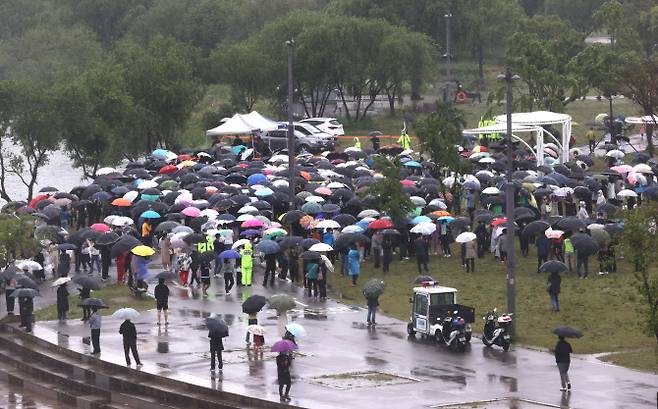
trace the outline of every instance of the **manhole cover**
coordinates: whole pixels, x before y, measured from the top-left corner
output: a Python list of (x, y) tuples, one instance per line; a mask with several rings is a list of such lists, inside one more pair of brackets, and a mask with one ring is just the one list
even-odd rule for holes
[(357, 388), (363, 388), (385, 386), (420, 382), (420, 380), (384, 372), (374, 371), (362, 371), (360, 372), (352, 372), (318, 376), (309, 379), (311, 383), (342, 390)]

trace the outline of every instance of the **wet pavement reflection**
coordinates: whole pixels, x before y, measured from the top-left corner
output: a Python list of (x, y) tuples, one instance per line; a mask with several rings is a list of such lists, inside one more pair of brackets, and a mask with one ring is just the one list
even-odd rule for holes
[(41, 396), (25, 390), (14, 385), (10, 385), (6, 382), (0, 380), (0, 408), (7, 409), (75, 409), (74, 407), (66, 405), (62, 403), (50, 400)]

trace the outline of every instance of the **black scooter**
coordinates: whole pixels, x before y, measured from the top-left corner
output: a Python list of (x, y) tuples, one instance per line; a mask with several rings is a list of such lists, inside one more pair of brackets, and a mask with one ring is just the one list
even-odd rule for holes
[(488, 312), (486, 316), (482, 318), (486, 321), (485, 322), (482, 340), (485, 346), (490, 347), (493, 345), (497, 345), (502, 347), (504, 351), (508, 351), (510, 346), (511, 340), (510, 330), (513, 319), (511, 314), (504, 314), (498, 318), (497, 314), (497, 310), (495, 307), (492, 311)]

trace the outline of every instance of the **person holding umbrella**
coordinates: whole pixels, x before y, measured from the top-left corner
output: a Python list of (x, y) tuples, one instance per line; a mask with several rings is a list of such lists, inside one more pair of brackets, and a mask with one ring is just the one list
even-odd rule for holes
[(392, 251), (393, 245), (392, 240), (390, 235), (384, 235), (382, 243), (382, 268), (384, 273), (388, 273), (390, 264), (392, 260)]
[(69, 294), (67, 286), (67, 281), (65, 281), (57, 287), (57, 308), (58, 320), (63, 323), (66, 319), (66, 315), (69, 309)]
[(223, 337), (216, 331), (209, 330), (208, 336), (210, 345), (210, 353), (211, 357), (210, 362), (210, 371), (215, 373), (215, 362), (217, 362), (217, 368), (219, 372), (223, 372), (223, 363), (222, 352), (224, 348), (223, 343)]
[(474, 272), (475, 258), (477, 253), (476, 244), (476, 240), (471, 240), (464, 243), (464, 259), (466, 268), (466, 272)]
[(89, 327), (90, 325), (92, 348), (93, 346), (92, 355), (99, 354), (101, 353), (100, 345), (100, 335), (102, 320), (100, 315), (98, 312), (98, 307), (92, 305), (91, 309), (92, 313), (88, 320)]
[(7, 315), (14, 315), (15, 299), (12, 295), (13, 291), (15, 291), (16, 287), (16, 280), (13, 276), (5, 279), (5, 293), (6, 303)]
[(242, 286), (251, 286), (252, 284), (253, 253), (251, 242), (247, 241), (240, 252), (241, 258), (242, 282)]
[(318, 289), (318, 278), (320, 266), (319, 265), (319, 260), (315, 259), (313, 260), (308, 260), (305, 267), (305, 276), (307, 280), (307, 284), (308, 292), (307, 296), (318, 298), (319, 294)]
[[(90, 294), (91, 290), (89, 287), (86, 287), (82, 286), (84, 287), (78, 289), (79, 293), (79, 297), (82, 303), (86, 299), (90, 298)], [(83, 321), (87, 321), (90, 317), (90, 308), (85, 306), (82, 307), (83, 312), (83, 316), (81, 320)]]
[[(20, 326), (25, 328), (26, 332), (32, 332), (33, 318), (33, 311), (34, 309), (33, 298), (28, 296), (19, 296), (18, 299), (19, 307), (19, 311), (21, 324)], [(21, 289), (17, 290), (21, 292)]]
[(226, 295), (230, 295), (231, 290), (235, 284), (235, 276), (234, 278), (235, 270), (235, 258), (223, 258), (223, 265), (222, 269), (224, 277), (225, 289)]
[[(422, 267), (424, 267), (425, 272), (428, 273), (429, 249), (429, 245), (427, 241), (422, 236), (418, 236), (414, 241), (415, 255), (419, 274), (422, 274)], [(445, 254), (444, 257), (448, 257)]]
[(560, 292), (561, 280), (560, 274), (557, 270), (553, 270), (550, 274), (547, 281), (547, 290), (550, 296), (552, 307), (553, 312), (559, 312), (560, 309), (559, 306), (558, 296)]
[(558, 341), (555, 347), (555, 360), (559, 371), (561, 383), (560, 391), (571, 391), (571, 385), (570, 380), (568, 375), (568, 371), (570, 366), (570, 355), (573, 351), (571, 345), (566, 341), (564, 336), (560, 335), (558, 338)]
[(379, 304), (378, 300), (379, 296), (374, 294), (367, 294), (364, 290), (364, 296), (366, 297), (368, 310), (367, 315), (367, 325), (376, 325), (375, 316), (376, 318), (376, 311)]
[(154, 296), (156, 300), (157, 318), (157, 324), (160, 325), (161, 323), (161, 311), (164, 311), (165, 325), (166, 327), (168, 324), (168, 300), (170, 293), (169, 287), (165, 284), (165, 278), (159, 278), (158, 283), (154, 290)]
[(130, 352), (132, 352), (133, 357), (138, 367), (142, 366), (138, 353), (137, 348), (137, 334), (135, 325), (131, 321), (127, 316), (126, 318), (120, 327), (119, 332), (123, 337), (123, 345), (126, 362), (129, 367), (131, 365), (130, 356)]

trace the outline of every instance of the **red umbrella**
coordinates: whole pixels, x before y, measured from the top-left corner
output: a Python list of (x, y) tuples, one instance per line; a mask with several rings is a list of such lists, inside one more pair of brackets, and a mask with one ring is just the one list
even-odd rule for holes
[(174, 165), (166, 165), (159, 170), (159, 174), (168, 174), (176, 172), (179, 169)]
[(36, 208), (36, 204), (41, 201), (49, 198), (50, 197), (46, 194), (40, 194), (42, 195), (38, 195), (31, 200), (28, 205), (31, 208)]
[(500, 218), (496, 219), (490, 224), (495, 227), (500, 225), (504, 223), (507, 223), (507, 218)]
[(372, 222), (368, 225), (368, 228), (373, 230), (390, 228), (394, 227), (394, 225), (392, 221), (387, 219), (379, 219)]

